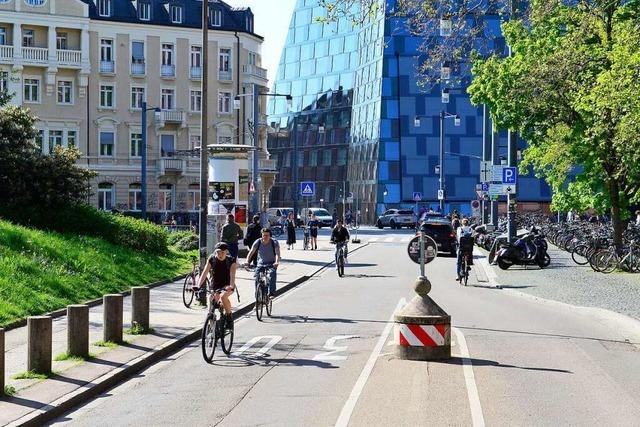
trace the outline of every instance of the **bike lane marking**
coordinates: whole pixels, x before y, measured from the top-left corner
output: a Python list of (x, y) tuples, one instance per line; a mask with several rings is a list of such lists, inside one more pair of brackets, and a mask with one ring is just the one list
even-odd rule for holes
[(266, 335), (264, 336), (259, 336), (253, 338), (236, 351), (232, 352), (231, 356), (239, 356), (251, 348), (256, 344), (263, 340), (268, 340), (267, 343), (256, 352), (251, 355), (257, 357), (261, 357), (265, 355), (275, 345), (282, 340), (282, 336), (274, 335)]
[(341, 335), (339, 336), (335, 336), (328, 339), (323, 347), (325, 349), (330, 351), (321, 353), (315, 356), (314, 356), (313, 360), (318, 361), (329, 361), (346, 360), (349, 356), (341, 355), (337, 355), (335, 353), (346, 352), (349, 346), (336, 346), (336, 341), (342, 340), (346, 340), (350, 339), (359, 338), (359, 336), (355, 335)]
[(346, 427), (348, 424), (359, 398), (362, 393), (370, 375), (380, 354), (382, 349), (390, 334), (394, 325), (394, 314), (406, 304), (406, 299), (402, 298), (398, 303), (396, 307), (393, 311), (380, 337), (361, 372), (347, 400), (344, 405), (338, 418), (335, 424), (336, 427)]
[(484, 427), (485, 423), (483, 413), (473, 370), (473, 366), (470, 357), (466, 340), (462, 332), (457, 328), (453, 327), (452, 329), (455, 334), (462, 361), (465, 381), (472, 419), (473, 427)]

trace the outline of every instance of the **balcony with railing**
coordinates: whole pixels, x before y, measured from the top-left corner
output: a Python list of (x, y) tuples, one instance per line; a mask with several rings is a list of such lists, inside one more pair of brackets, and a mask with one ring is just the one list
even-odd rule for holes
[(200, 80), (202, 77), (202, 67), (199, 67), (194, 66), (190, 67), (190, 78), (193, 79)]
[(58, 49), (57, 52), (57, 60), (59, 65), (64, 66), (81, 67), (81, 51), (77, 50), (72, 50)]
[(48, 48), (34, 47), (22, 47), (23, 62), (27, 63), (40, 64), (44, 64), (48, 63), (49, 59), (49, 52)]
[(175, 65), (171, 64), (163, 64), (161, 67), (161, 76), (164, 77), (175, 77)]
[(110, 60), (112, 61), (106, 60), (107, 61), (102, 60), (101, 62), (100, 60), (100, 73), (114, 73), (115, 71), (115, 65), (114, 61)]
[(14, 47), (11, 45), (0, 45), (0, 61), (14, 62), (13, 61), (14, 51)]
[(172, 157), (167, 158), (161, 158), (159, 164), (159, 175), (165, 175), (168, 173), (183, 173), (184, 171), (185, 163), (184, 159)]
[(243, 66), (243, 73), (246, 75), (260, 78), (261, 79), (267, 79), (267, 70), (258, 66), (250, 64), (247, 64)]
[(131, 64), (131, 74), (135, 76), (135, 75), (140, 76), (140, 75), (144, 75), (146, 71), (145, 62), (144, 60), (133, 60)]
[(259, 162), (259, 169), (260, 171), (269, 172), (275, 172), (278, 170), (277, 167), (277, 161), (274, 159), (260, 159)]
[(232, 81), (233, 79), (233, 75), (232, 70), (219, 70), (218, 73), (218, 80), (223, 81)]
[(176, 110), (162, 109), (159, 114), (159, 119), (161, 122), (172, 123), (181, 123), (185, 120), (185, 116), (184, 111), (180, 110)]

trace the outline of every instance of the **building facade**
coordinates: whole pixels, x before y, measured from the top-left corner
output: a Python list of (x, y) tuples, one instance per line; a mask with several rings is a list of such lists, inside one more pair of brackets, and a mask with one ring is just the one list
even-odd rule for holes
[[(351, 112), (347, 132), (348, 156), (346, 164), (331, 163), (331, 178), (346, 170), (346, 193), (352, 193), (355, 209), (360, 210), (364, 221), (371, 223), (387, 209), (401, 207), (416, 208), (415, 195), (419, 195), (421, 206), (438, 207), (440, 132), (440, 112), (446, 112), (460, 117), (460, 126), (455, 126), (453, 120), (444, 120), (444, 153), (443, 166), (446, 197), (446, 212), (455, 209), (470, 214), (470, 201), (477, 199), (476, 186), (479, 182), (480, 162), (483, 151), (483, 139), (495, 137), (500, 153), (506, 159), (507, 142), (505, 134), (485, 135), (483, 109), (472, 105), (465, 88), (470, 84), (469, 64), (459, 63), (452, 67), (451, 76), (429, 90), (422, 89), (416, 76), (424, 40), (411, 34), (406, 27), (406, 20), (393, 14), (397, 0), (386, 0), (378, 14), (356, 29), (348, 27), (346, 22), (333, 24), (333, 32), (314, 21), (324, 13), (317, 0), (299, 0), (295, 8), (275, 84), (276, 92), (291, 90), (293, 97), (307, 101), (301, 104), (294, 103), (292, 112), (287, 113), (284, 105), (271, 104), (269, 112), (272, 124), (284, 126), (295, 112), (318, 109), (316, 101), (326, 94), (308, 81), (315, 79), (323, 81), (330, 69), (322, 64), (341, 63), (342, 50), (329, 51), (326, 58), (316, 59), (315, 73), (307, 74), (310, 67), (302, 56), (303, 49), (316, 48), (338, 36), (350, 40), (348, 50), (353, 58), (343, 73), (352, 89), (349, 106), (341, 105), (342, 110)], [(529, 204), (536, 208), (549, 203), (551, 196), (550, 189), (545, 182), (532, 176), (520, 177), (518, 189), (520, 205)], [(295, 145), (284, 140), (269, 137), (269, 149), (277, 152), (283, 176), (288, 176)], [(500, 33), (500, 17), (488, 13), (483, 17), (493, 34), (484, 47), (497, 52), (507, 51)], [(305, 176), (305, 169), (312, 168), (314, 158), (305, 154), (306, 148), (299, 142), (298, 177)], [(341, 191), (329, 191), (324, 199), (332, 205), (341, 203)], [(276, 197), (279, 204), (291, 205), (291, 196), (286, 189)], [(321, 188), (339, 184), (316, 174), (317, 185)], [(449, 103), (442, 103), (441, 93), (444, 88), (449, 91)], [(295, 183), (289, 185), (281, 180), (279, 184), (294, 191)], [(332, 109), (323, 110), (323, 116), (331, 115)], [(311, 24), (305, 18), (310, 13)]]
[[(100, 209), (141, 212), (141, 187), (142, 115), (147, 113), (147, 209), (152, 219), (159, 220), (174, 214), (182, 224), (196, 218), (199, 207), (199, 159), (193, 150), (201, 145), (200, 119), (203, 95), (201, 86), (203, 61), (200, 0), (185, 0), (177, 2), (112, 0), (12, 0), (0, 5), (0, 76), (7, 76), (9, 91), (15, 93), (13, 102), (27, 106), (38, 116), (39, 142), (47, 154), (57, 145), (76, 145), (82, 153), (81, 165), (99, 173), (92, 183), (91, 203)], [(246, 124), (253, 113), (253, 102), (241, 102), (241, 109), (234, 109), (234, 96), (253, 90), (253, 85), (267, 87), (266, 70), (260, 67), (262, 38), (253, 32), (253, 15), (249, 9), (234, 9), (222, 2), (210, 2), (208, 56), (209, 71), (208, 100), (209, 145), (255, 145)], [(266, 156), (264, 133), (259, 145), (265, 176), (260, 182), (268, 186), (275, 173)], [(248, 153), (217, 153), (215, 157), (247, 159)], [(150, 111), (142, 112), (142, 102)]]

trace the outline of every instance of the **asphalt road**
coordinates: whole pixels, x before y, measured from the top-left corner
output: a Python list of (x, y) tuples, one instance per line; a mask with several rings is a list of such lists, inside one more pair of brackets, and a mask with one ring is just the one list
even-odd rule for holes
[(227, 357), (220, 352), (210, 366), (203, 361), (197, 342), (57, 421), (55, 425), (92, 426), (133, 425), (137, 426), (202, 425), (244, 426), (263, 425), (304, 426), (351, 425), (355, 426), (420, 425), (596, 425), (637, 426), (640, 414), (640, 333), (612, 318), (569, 307), (544, 303), (504, 290), (491, 289), (472, 281), (476, 286), (463, 287), (454, 282), (454, 258), (441, 257), (428, 266), (427, 274), (435, 287), (430, 294), (453, 318), (452, 359), (444, 362), (412, 362), (397, 359), (393, 353), (393, 333), (388, 320), (403, 301), (413, 297), (412, 285), (418, 269), (405, 255), (409, 232), (385, 232), (382, 238), (351, 254), (344, 279), (338, 278), (335, 270), (328, 270), (274, 301), (274, 317), (259, 323), (254, 317), (239, 318), (236, 324), (235, 356)]

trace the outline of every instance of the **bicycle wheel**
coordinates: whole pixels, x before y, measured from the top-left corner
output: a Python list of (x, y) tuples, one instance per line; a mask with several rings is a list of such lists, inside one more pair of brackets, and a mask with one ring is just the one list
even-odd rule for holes
[(272, 315), (272, 308), (273, 302), (271, 298), (265, 293), (265, 300), (264, 304), (266, 309), (266, 313), (268, 317), (271, 317)]
[(617, 268), (619, 263), (619, 259), (615, 250), (606, 250), (601, 253), (599, 258), (597, 267), (598, 267), (600, 272), (607, 274), (611, 273)]
[(585, 244), (581, 244), (576, 246), (572, 252), (571, 256), (573, 261), (578, 265), (586, 265), (589, 261), (586, 255), (589, 249), (589, 246)]
[(282, 227), (278, 226), (271, 229), (273, 234), (275, 237), (279, 237), (283, 232), (283, 231)]
[[(218, 322), (219, 326), (218, 337), (219, 335), (222, 350), (226, 355), (230, 355), (233, 342), (234, 334), (234, 329), (227, 329), (227, 322), (229, 321), (225, 314), (222, 321)], [(233, 322), (233, 320), (230, 321)]]
[(183, 302), (186, 307), (189, 308), (193, 301), (194, 297), (194, 293), (193, 288), (196, 284), (194, 275), (190, 274), (185, 279), (183, 286), (183, 293), (182, 291)]
[(215, 352), (216, 343), (217, 339), (216, 334), (216, 321), (215, 317), (213, 313), (209, 313), (206, 318), (202, 331), (201, 344), (203, 357), (207, 363), (211, 363)]
[(470, 268), (469, 269), (467, 258), (466, 260), (466, 256), (463, 260), (462, 269), (461, 283), (465, 286), (467, 286), (469, 276), (469, 272)]
[(338, 266), (338, 273), (339, 277), (343, 277), (344, 275), (344, 257), (341, 253), (338, 258), (337, 264)]
[(303, 250), (307, 250), (309, 245), (309, 238), (306, 234), (304, 237), (303, 246)]
[(263, 301), (263, 287), (261, 283), (260, 282), (256, 290), (256, 297), (255, 308), (257, 320), (260, 321), (262, 320), (264, 306)]

